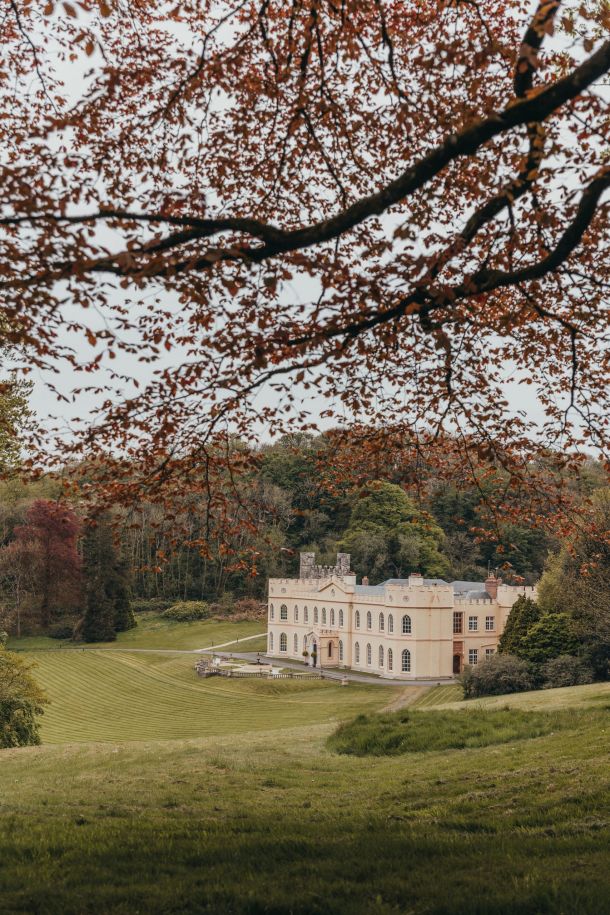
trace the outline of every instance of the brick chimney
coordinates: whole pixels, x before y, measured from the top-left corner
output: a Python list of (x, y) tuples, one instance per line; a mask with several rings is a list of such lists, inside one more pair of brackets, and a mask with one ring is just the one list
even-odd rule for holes
[(502, 582), (502, 579), (489, 575), (485, 582), (485, 589), (489, 595), (493, 600), (497, 599), (498, 587)]
[(362, 581), (362, 585), (364, 586), (368, 586), (369, 584), (369, 579), (367, 576), (363, 576)]

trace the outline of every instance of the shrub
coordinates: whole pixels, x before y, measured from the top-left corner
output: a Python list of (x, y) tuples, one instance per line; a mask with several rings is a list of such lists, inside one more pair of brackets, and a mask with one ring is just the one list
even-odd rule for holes
[(164, 611), (161, 615), (163, 618), (179, 622), (184, 622), (202, 620), (210, 617), (210, 610), (207, 603), (203, 601), (183, 601), (175, 604)]
[(31, 665), (26, 660), (11, 652), (0, 650), (0, 748), (6, 748), (40, 744), (38, 717), (43, 713), (43, 706), (47, 701), (44, 694), (31, 675)]
[(554, 688), (581, 685), (593, 682), (593, 670), (584, 659), (567, 654), (563, 654), (546, 662), (543, 666), (542, 671), (544, 682), (544, 688)]
[(529, 663), (517, 657), (506, 654), (502, 655), (496, 654), (482, 661), (479, 665), (472, 667), (467, 667), (459, 678), (464, 692), (464, 698), (471, 698), (489, 695), (498, 695), (535, 689), (538, 684), (535, 671)]
[(234, 622), (262, 620), (266, 615), (266, 604), (255, 598), (242, 598), (235, 601), (228, 602), (225, 598), (221, 602), (210, 604), (210, 614), (216, 618), (221, 619), (225, 619), (230, 618)]
[(135, 613), (152, 612), (161, 613), (171, 607), (174, 603), (174, 599), (155, 597), (153, 598), (134, 598), (130, 600), (130, 604), (131, 610)]
[(72, 640), (75, 624), (75, 620), (62, 620), (64, 621), (59, 621), (50, 627), (47, 634), (51, 638), (61, 640)]

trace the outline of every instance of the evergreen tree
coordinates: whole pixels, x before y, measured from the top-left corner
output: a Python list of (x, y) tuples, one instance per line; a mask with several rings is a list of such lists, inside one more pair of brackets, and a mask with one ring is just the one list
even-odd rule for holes
[(137, 624), (134, 614), (131, 608), (129, 596), (129, 576), (127, 564), (121, 558), (116, 564), (111, 588), (114, 604), (114, 625), (117, 632), (125, 631), (134, 628)]
[(520, 645), (515, 649), (515, 653), (522, 658), (537, 664), (546, 662), (562, 655), (574, 655), (579, 647), (575, 632), (574, 622), (568, 614), (546, 614), (533, 624), (520, 640)]
[(112, 528), (109, 515), (104, 513), (96, 522), (88, 527), (84, 538), (83, 549), (86, 589), (86, 608), (82, 628), (82, 636), (85, 641), (113, 641), (116, 637), (116, 633), (133, 627), (136, 623), (129, 604), (128, 580), (125, 565), (118, 554), (114, 541)]
[(518, 655), (523, 640), (529, 630), (541, 617), (541, 611), (536, 602), (531, 599), (521, 595), (512, 607), (498, 645), (498, 653)]

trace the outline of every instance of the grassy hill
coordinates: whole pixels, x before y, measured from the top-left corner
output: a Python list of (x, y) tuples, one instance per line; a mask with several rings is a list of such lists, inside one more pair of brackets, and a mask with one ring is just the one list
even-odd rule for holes
[[(587, 697), (581, 711), (565, 729), (538, 737), (471, 749), (370, 758), (337, 756), (324, 745), (334, 726), (321, 721), (297, 727), (185, 740), (78, 744), (3, 751), (0, 772), (0, 884), (3, 912), (78, 913), (311, 913), (460, 913), (518, 915), (601, 913), (607, 911), (609, 842), (608, 707), (587, 710)], [(314, 693), (301, 693), (293, 717), (300, 722)], [(366, 702), (370, 687), (351, 693), (352, 685), (343, 692)], [(244, 690), (243, 700), (252, 702), (251, 681)]]
[[(124, 651), (33, 650), (37, 678), (52, 698), (42, 726), (43, 746), (0, 752), (0, 912), (48, 915), (127, 915), (133, 913), (297, 913), (351, 913), (433, 915), (596, 915), (607, 910), (610, 887), (607, 865), (610, 843), (608, 739), (610, 732), (610, 683), (463, 702), (455, 685), (425, 689), (309, 681), (200, 680), (194, 675), (192, 654), (137, 653), (134, 648), (201, 647), (257, 632), (256, 624), (170, 624), (154, 619), (119, 642)], [(473, 726), (469, 710), (521, 708), (523, 721), (507, 736), (471, 740), (467, 748), (432, 751), (425, 739), (402, 756), (338, 755), (326, 742), (341, 720), (404, 704), (420, 726), (458, 728), (461, 720)]]
[[(138, 613), (138, 626), (126, 632), (119, 633), (116, 641), (108, 643), (88, 643), (86, 647), (117, 647), (124, 648), (194, 650), (234, 640), (239, 640), (266, 631), (266, 622), (242, 622), (236, 623), (224, 620), (209, 620), (186, 623), (178, 623), (163, 618), (159, 613)], [(63, 648), (68, 649), (80, 649), (80, 643), (64, 642), (41, 636), (18, 638), (12, 637), (9, 641), (8, 648), (13, 651)], [(258, 647), (258, 643), (253, 640), (246, 643), (245, 650), (262, 650), (265, 646), (265, 640), (261, 642), (262, 648)]]
[(361, 710), (380, 708), (392, 693), (392, 688), (368, 687), (353, 684), (347, 689), (328, 681), (276, 681), (228, 680), (224, 678), (199, 679), (193, 669), (195, 658), (189, 655), (140, 654), (91, 650), (85, 651), (37, 651), (35, 677), (52, 700), (43, 717), (42, 736), (43, 743), (64, 743), (86, 741), (115, 741), (187, 738), (281, 728), (348, 717)]

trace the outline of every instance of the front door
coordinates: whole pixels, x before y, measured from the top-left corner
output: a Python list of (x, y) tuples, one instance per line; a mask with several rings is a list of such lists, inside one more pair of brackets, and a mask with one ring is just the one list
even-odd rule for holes
[(461, 673), (461, 655), (455, 654), (453, 657), (453, 675), (457, 675)]

